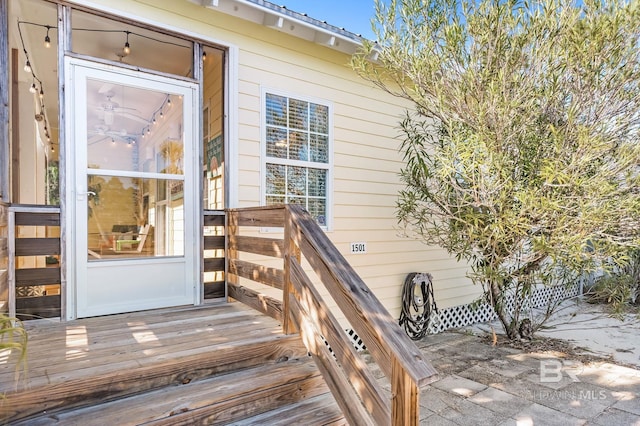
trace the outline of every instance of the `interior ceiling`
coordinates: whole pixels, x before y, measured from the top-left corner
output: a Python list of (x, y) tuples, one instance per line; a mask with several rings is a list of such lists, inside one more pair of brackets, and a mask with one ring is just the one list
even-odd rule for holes
[[(157, 33), (125, 23), (111, 20), (75, 10), (72, 14), (72, 50), (77, 53), (181, 76), (191, 76), (192, 50), (191, 43), (185, 40)], [(42, 82), (46, 119), (50, 133), (54, 138), (58, 131), (58, 116), (57, 27), (57, 11), (56, 5), (37, 0), (22, 0), (11, 2), (10, 28), (12, 49), (17, 49), (19, 53), (18, 78), (28, 88), (34, 81), (40, 90), (38, 79)], [(87, 119), (95, 127), (100, 121), (104, 122), (104, 112), (102, 106), (111, 102), (123, 105), (124, 99), (118, 99), (118, 92), (89, 94), (97, 107), (90, 110)], [(127, 99), (127, 106), (133, 110), (143, 111), (148, 108), (144, 99), (138, 99), (140, 105), (135, 105), (136, 99)], [(22, 71), (26, 59), (20, 37), (20, 32), (36, 79), (28, 72)], [(46, 25), (53, 27), (48, 31), (52, 46), (46, 49), (44, 42), (47, 31)], [(126, 54), (124, 50), (128, 30), (130, 53)], [(19, 21), (29, 22), (18, 25)]]

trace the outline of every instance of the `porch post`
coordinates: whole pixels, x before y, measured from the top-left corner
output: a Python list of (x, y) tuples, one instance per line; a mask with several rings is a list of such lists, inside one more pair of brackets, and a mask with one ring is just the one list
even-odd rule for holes
[(293, 239), (293, 226), (292, 217), (288, 206), (285, 206), (284, 211), (285, 218), (284, 223), (284, 268), (282, 310), (283, 308), (283, 332), (286, 334), (292, 334), (297, 332), (297, 327), (293, 320), (291, 309), (290, 297), (292, 296), (291, 273), (291, 258), (294, 257), (300, 262), (301, 255), (299, 249)]
[(8, 203), (11, 201), (10, 194), (9, 158), (9, 63), (9, 51), (8, 0), (0, 0), (0, 200)]
[(229, 296), (228, 285), (238, 285), (238, 280), (236, 274), (230, 274), (231, 267), (231, 263), (239, 258), (237, 247), (238, 223), (238, 212), (226, 210), (225, 219), (226, 224), (225, 235), (226, 240), (225, 261), (225, 286), (227, 287), (225, 290), (225, 295), (228, 303), (229, 301)]
[(66, 130), (65, 97), (65, 77), (64, 55), (66, 50), (71, 48), (71, 11), (69, 7), (59, 4), (57, 9), (58, 29), (58, 55), (58, 83), (59, 123), (58, 137), (59, 159), (58, 163), (59, 177), (60, 223), (60, 278), (61, 310), (60, 317), (62, 321), (76, 318), (75, 305), (75, 291), (75, 284), (72, 280), (70, 287), (68, 282), (69, 268), (74, 264), (69, 262), (71, 255), (68, 251), (70, 247), (68, 242), (73, 235), (67, 227), (68, 223), (68, 212), (71, 207), (66, 205), (68, 201), (67, 192), (72, 189), (67, 186), (68, 170), (67, 154), (68, 150)]
[(7, 224), (7, 244), (8, 260), (7, 265), (8, 299), (8, 309), (9, 317), (15, 318), (16, 314), (16, 285), (15, 272), (16, 268), (15, 257), (15, 241), (16, 237), (15, 226), (15, 212), (9, 207), (7, 210), (8, 217)]
[(392, 412), (391, 425), (413, 426), (417, 426), (419, 423), (420, 408), (419, 403), (419, 390), (416, 384), (403, 368), (398, 359), (393, 356), (392, 361), (391, 391), (392, 395), (391, 408)]

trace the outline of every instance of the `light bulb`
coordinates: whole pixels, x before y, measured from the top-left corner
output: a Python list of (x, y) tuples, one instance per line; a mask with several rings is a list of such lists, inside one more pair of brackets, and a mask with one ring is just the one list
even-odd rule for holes
[(162, 111), (160, 113), (160, 118), (163, 119), (164, 117), (164, 115)]
[(27, 60), (24, 67), (24, 71), (28, 73), (31, 73), (32, 71), (31, 65), (29, 60), (27, 58)]
[(37, 93), (37, 89), (35, 83), (33, 83), (29, 90), (32, 94), (33, 94)]
[(203, 61), (205, 61), (207, 56), (206, 51), (203, 51), (202, 58)]
[(153, 124), (156, 124), (157, 123), (155, 115), (154, 115), (152, 119)]
[(50, 48), (51, 44), (51, 40), (49, 36), (49, 32), (51, 28), (50, 26), (46, 26), (47, 30), (47, 32), (44, 41), (44, 45), (46, 48)]
[(130, 32), (128, 31), (124, 31), (126, 35), (126, 39), (125, 44), (123, 49), (123, 53), (126, 55), (129, 55), (131, 51), (129, 41), (129, 36)]
[(41, 100), (44, 99), (44, 93), (42, 88), (41, 87), (39, 94), (39, 96)]

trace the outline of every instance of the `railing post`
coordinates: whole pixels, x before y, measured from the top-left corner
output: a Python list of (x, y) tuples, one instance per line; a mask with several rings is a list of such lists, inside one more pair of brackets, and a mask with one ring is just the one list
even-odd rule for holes
[(292, 292), (291, 277), (291, 257), (293, 256), (300, 262), (301, 256), (300, 251), (292, 237), (293, 227), (293, 223), (289, 208), (285, 206), (284, 211), (285, 216), (284, 225), (284, 262), (283, 303), (283, 332), (286, 334), (292, 334), (297, 332), (297, 328), (292, 319), (290, 300), (289, 299)]
[[(237, 260), (238, 258), (237, 244), (238, 226), (238, 211), (227, 211), (225, 215), (226, 228), (225, 231), (226, 244), (225, 257), (225, 287), (226, 287), (230, 284), (238, 285), (238, 277), (229, 273), (232, 260)], [(228, 288), (225, 288), (225, 294), (228, 303), (229, 301)]]
[(9, 208), (8, 215), (8, 223), (7, 242), (8, 260), (7, 264), (8, 282), (8, 309), (9, 317), (15, 318), (16, 314), (16, 292), (15, 271), (16, 267), (15, 256), (15, 238), (17, 237), (16, 233), (15, 218), (15, 212)]
[(392, 389), (391, 414), (391, 425), (416, 426), (419, 424), (419, 390), (416, 384), (407, 373), (397, 359), (393, 356), (392, 361), (392, 372), (391, 385)]

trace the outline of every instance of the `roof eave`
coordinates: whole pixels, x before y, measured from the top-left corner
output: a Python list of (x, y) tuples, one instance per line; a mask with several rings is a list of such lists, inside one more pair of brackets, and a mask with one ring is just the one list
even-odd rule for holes
[(359, 35), (318, 20), (264, 0), (189, 0), (190, 2), (233, 16), (266, 26), (302, 39), (351, 55), (355, 53), (363, 44), (364, 39)]

